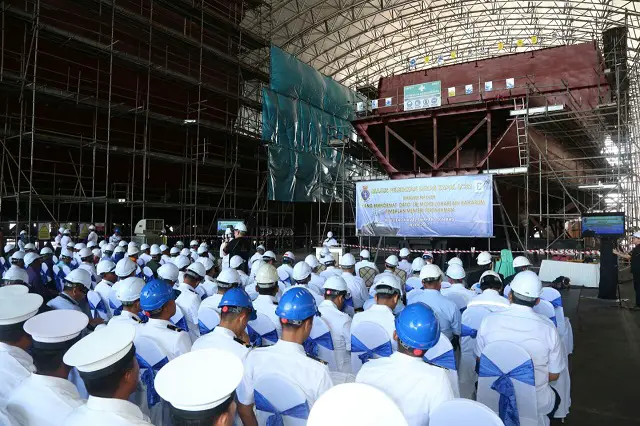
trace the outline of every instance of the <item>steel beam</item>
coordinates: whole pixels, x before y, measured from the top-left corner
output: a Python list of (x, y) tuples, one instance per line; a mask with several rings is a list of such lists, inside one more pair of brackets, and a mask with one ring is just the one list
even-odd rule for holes
[[(385, 126), (385, 140), (387, 144), (387, 158), (388, 156), (388, 135), (389, 133), (399, 140), (402, 143), (413, 152), (413, 154), (418, 156), (433, 168), (435, 168), (434, 163), (430, 160), (422, 153), (415, 149), (415, 142), (413, 147), (397, 133), (387, 126)], [(414, 161), (414, 170), (416, 169), (415, 164), (415, 158)]]
[(462, 139), (462, 140), (458, 142), (454, 148), (436, 165), (435, 169), (439, 169), (450, 157), (476, 133), (479, 128), (487, 122), (487, 116), (486, 116)]

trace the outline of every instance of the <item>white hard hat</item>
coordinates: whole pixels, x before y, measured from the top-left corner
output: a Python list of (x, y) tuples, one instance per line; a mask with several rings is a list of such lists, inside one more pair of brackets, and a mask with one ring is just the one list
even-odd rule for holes
[(62, 234), (65, 230), (65, 228), (61, 227), (58, 229), (58, 232)]
[(460, 265), (456, 264), (450, 264), (447, 269), (446, 272), (446, 276), (452, 279), (459, 280), (464, 279), (466, 275), (464, 268)]
[(178, 255), (174, 260), (174, 264), (179, 268), (177, 269), (181, 270), (186, 267), (190, 264), (190, 262), (189, 258), (183, 255)]
[(168, 246), (164, 244), (163, 244), (159, 246), (159, 248), (161, 251), (162, 252), (163, 252), (168, 249)]
[(12, 261), (19, 260), (24, 260), (25, 256), (25, 252), (23, 251), (16, 251), (10, 256), (10, 260)]
[(208, 247), (206, 246), (201, 246), (203, 245), (199, 246), (197, 250), (197, 254), (200, 255), (204, 254), (208, 252)]
[(113, 253), (115, 249), (114, 245), (109, 243), (103, 247), (103, 251), (106, 252), (108, 251), (109, 252)]
[(125, 246), (117, 246), (114, 251), (114, 253), (126, 253), (126, 251), (124, 247)]
[(73, 241), (69, 241), (66, 246), (66, 248), (73, 250), (75, 249), (75, 243)]
[(85, 269), (76, 268), (67, 275), (64, 279), (66, 285), (82, 285), (89, 290), (91, 287), (91, 276), (88, 271), (84, 270)]
[(421, 257), (416, 257), (412, 262), (411, 270), (414, 272), (420, 272), (425, 265), (426, 264), (425, 260)]
[(15, 244), (11, 243), (7, 243), (4, 247), (4, 251), (5, 253), (14, 249), (15, 248)]
[(140, 251), (138, 247), (135, 245), (130, 245), (127, 250), (127, 256), (136, 256), (138, 255)]
[(100, 240), (99, 244), (98, 244), (101, 249), (106, 245), (107, 245), (107, 242), (104, 240)]
[(487, 270), (480, 276), (479, 281), (481, 282), (484, 277), (489, 276), (493, 276), (497, 278), (501, 283), (502, 281), (502, 280), (499, 274), (496, 272), (492, 270)]
[(349, 268), (355, 265), (356, 261), (354, 256), (350, 253), (345, 253), (342, 257), (340, 261), (340, 265), (343, 267)]
[(180, 251), (180, 255), (183, 256), (190, 257), (191, 253), (189, 249), (188, 248), (184, 248)]
[(330, 255), (330, 253), (331, 253), (329, 248), (325, 246), (323, 246), (320, 251), (320, 255), (321, 257), (323, 256)]
[(92, 256), (92, 251), (88, 248), (84, 248), (80, 250), (79, 255), (81, 259)]
[(64, 229), (63, 234), (64, 235), (70, 235), (70, 230), (68, 229)]
[(92, 231), (96, 229), (94, 225), (91, 225), (87, 228), (91, 231)]
[(524, 271), (515, 275), (515, 276), (511, 282), (511, 291), (523, 296), (531, 298), (539, 298), (542, 291), (542, 285), (538, 275), (531, 271)]
[(64, 247), (61, 251), (61, 257), (73, 258), (73, 253), (69, 250), (65, 248)]
[(177, 247), (172, 247), (170, 250), (170, 255), (178, 254), (180, 253), (180, 249)]
[(256, 250), (262, 250), (264, 252), (266, 249), (264, 245), (261, 244), (257, 246)]
[(43, 247), (40, 251), (40, 255), (44, 255), (53, 254), (53, 250), (49, 247)]
[(92, 241), (89, 241), (87, 244), (87, 248), (91, 249), (97, 246), (96, 242)]
[(179, 242), (178, 240), (175, 244), (176, 247), (184, 247), (184, 243), (183, 242), (179, 240)]
[(437, 265), (433, 264), (427, 264), (420, 270), (420, 274), (419, 276), (420, 280), (428, 279), (429, 280), (436, 280), (442, 278), (442, 271)]
[(150, 245), (146, 243), (142, 243), (144, 244), (141, 244), (140, 249), (142, 251), (144, 251), (150, 248)]
[(275, 253), (272, 251), (266, 251), (263, 255), (263, 259), (275, 259), (276, 257)]
[(306, 263), (313, 269), (317, 268), (319, 266), (319, 262), (317, 258), (313, 255), (311, 254), (305, 257), (305, 263)]
[(395, 255), (390, 255), (385, 259), (385, 263), (388, 265), (392, 266), (397, 267), (399, 263), (398, 257)]
[(92, 250), (92, 253), (95, 257), (100, 258), (102, 255), (101, 250), (98, 248), (96, 248)]
[(161, 248), (157, 245), (155, 244), (150, 247), (150, 255), (154, 256), (162, 254), (161, 253)]
[(191, 246), (198, 246), (199, 244), (197, 240), (191, 240), (190, 245)]
[(12, 265), (4, 274), (2, 278), (6, 281), (19, 281), (24, 283), (28, 283), (29, 279), (26, 270), (18, 266)]
[(121, 281), (118, 288), (116, 293), (117, 299), (121, 302), (134, 302), (139, 299), (143, 288), (145, 286), (145, 282), (143, 279), (136, 277), (129, 277)]
[(458, 264), (456, 265), (463, 266), (463, 263), (461, 259), (457, 257), (453, 257), (446, 263), (449, 265)]
[(203, 240), (200, 244), (200, 247), (207, 247), (208, 249), (208, 244), (204, 241)]
[(433, 259), (433, 257), (434, 257), (432, 252), (430, 251), (424, 251), (422, 255), (423, 259), (425, 257), (429, 257)]
[(187, 269), (186, 274), (194, 277), (195, 278), (203, 279), (204, 278), (206, 274), (206, 270), (203, 264), (199, 262), (195, 262), (191, 264), (187, 267)]
[(295, 261), (295, 255), (290, 251), (288, 251), (284, 253), (283, 258), (287, 258), (291, 260), (291, 261)]
[(348, 291), (348, 286), (346, 282), (343, 278), (339, 276), (333, 275), (328, 278), (323, 285), (323, 289), (327, 290), (327, 289), (339, 291)]
[(328, 233), (327, 231), (327, 237), (329, 238), (333, 238), (333, 234), (330, 230)]
[(219, 287), (223, 288), (227, 288), (232, 286), (241, 284), (242, 280), (236, 269), (228, 268), (222, 270), (218, 276), (216, 277), (216, 281)]
[(128, 247), (134, 246), (138, 247), (138, 244), (134, 241), (132, 241), (128, 243), (127, 246)]
[(126, 257), (117, 262), (115, 270), (116, 275), (121, 278), (125, 278), (129, 276), (136, 271), (136, 264), (132, 260)]
[(74, 245), (74, 249), (78, 251), (84, 248), (86, 248), (86, 245), (83, 243), (77, 243)]
[(118, 244), (118, 246), (123, 247), (127, 246), (128, 245), (127, 241), (123, 240), (121, 240)]
[(517, 257), (513, 259), (513, 267), (516, 268), (520, 267), (531, 266), (530, 262), (526, 257), (522, 256), (517, 256)]
[(640, 238), (640, 232), (636, 232), (632, 234), (633, 238)]
[(299, 261), (293, 268), (293, 279), (297, 281), (301, 281), (304, 280), (310, 276), (312, 271), (311, 272), (311, 268), (306, 262), (302, 261)]
[(360, 253), (360, 257), (365, 259), (369, 259), (370, 258), (370, 254), (369, 250), (365, 249), (363, 249)]
[(25, 251), (30, 250), (36, 250), (35, 244), (31, 243), (27, 243), (26, 245), (25, 243), (24, 249)]
[(99, 275), (115, 271), (116, 265), (113, 261), (106, 259), (99, 262), (96, 267), (96, 270)]
[(408, 257), (410, 255), (410, 251), (409, 249), (405, 247), (400, 250), (399, 254), (401, 258), (406, 257)]
[(333, 256), (329, 254), (330, 255), (327, 255), (323, 256), (321, 260), (323, 264), (327, 265), (333, 263), (335, 263), (335, 260)]
[(397, 290), (401, 295), (402, 293), (403, 287), (401, 282), (399, 278), (394, 275), (390, 273), (383, 273), (377, 275), (372, 286), (377, 293), (379, 286), (387, 286)]
[(247, 228), (245, 224), (242, 222), (240, 223), (238, 223), (234, 228), (234, 230), (242, 232), (247, 232)]
[(270, 287), (277, 284), (279, 277), (276, 268), (270, 264), (266, 264), (261, 266), (259, 270), (257, 271), (255, 280), (258, 286), (263, 287)]
[(244, 260), (241, 256), (237, 255), (234, 255), (230, 260), (230, 267), (235, 269), (236, 268), (240, 267), (244, 262)]
[(175, 264), (171, 263), (166, 263), (157, 269), (157, 274), (159, 278), (172, 281), (173, 282), (177, 282), (179, 274), (179, 270)]
[(210, 258), (206, 257), (201, 257), (199, 258), (198, 258), (197, 262), (202, 264), (204, 267), (206, 272), (212, 269), (215, 265), (213, 261)]
[(478, 255), (477, 260), (477, 264), (480, 266), (488, 265), (492, 263), (492, 257), (490, 253), (486, 251), (483, 251)]

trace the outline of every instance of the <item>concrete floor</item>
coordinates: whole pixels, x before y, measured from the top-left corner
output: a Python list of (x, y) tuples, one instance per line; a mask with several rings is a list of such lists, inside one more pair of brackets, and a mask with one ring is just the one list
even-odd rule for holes
[[(570, 357), (570, 366), (572, 385), (572, 404), (570, 413), (564, 424), (580, 426), (596, 426), (609, 425), (640, 426), (640, 312), (618, 307), (615, 301), (597, 299), (597, 289), (571, 289), (567, 292), (563, 292), (563, 299), (565, 314), (570, 317), (574, 335), (574, 353)], [(622, 299), (633, 299), (634, 295), (631, 283), (627, 282), (620, 285)]]

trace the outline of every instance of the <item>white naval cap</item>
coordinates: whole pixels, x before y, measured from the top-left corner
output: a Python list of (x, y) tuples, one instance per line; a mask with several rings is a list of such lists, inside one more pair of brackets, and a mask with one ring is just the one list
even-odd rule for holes
[(32, 293), (28, 293), (19, 296), (0, 298), (0, 326), (9, 326), (21, 323), (36, 315), (43, 302), (42, 296)]
[(26, 285), (16, 284), (12, 285), (7, 285), (0, 287), (0, 299), (7, 298), (16, 297), (25, 295), (30, 291)]
[(408, 426), (407, 421), (394, 401), (383, 392), (372, 386), (361, 383), (345, 383), (333, 387), (320, 396), (312, 408), (308, 417), (307, 426), (324, 426), (329, 424), (333, 426), (349, 426), (358, 424), (370, 426)]
[(79, 372), (84, 373), (91, 373), (108, 368), (124, 358), (130, 353), (133, 346), (133, 340), (135, 336), (135, 331), (134, 327), (126, 324), (115, 324), (107, 327), (103, 327), (88, 335), (73, 345), (65, 354), (62, 361), (67, 365), (72, 367), (76, 367)]
[[(184, 354), (172, 360), (157, 373), (154, 384), (155, 389), (162, 399), (170, 403), (174, 408), (185, 411), (194, 412), (211, 410), (228, 400), (240, 383), (243, 376), (243, 365), (238, 357), (227, 351), (216, 349), (204, 349)], [(208, 368), (201, 368), (206, 364)]]
[(79, 311), (68, 309), (58, 309), (38, 314), (26, 321), (23, 327), (26, 332), (31, 335), (34, 342), (34, 346), (39, 347), (38, 343), (43, 344), (56, 344), (70, 341), (78, 337), (83, 330), (88, 326), (89, 319), (86, 314)]

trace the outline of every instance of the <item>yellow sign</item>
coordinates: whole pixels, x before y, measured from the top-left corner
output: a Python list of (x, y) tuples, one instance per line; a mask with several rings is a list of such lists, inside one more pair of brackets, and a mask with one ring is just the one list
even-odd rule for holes
[(531, 44), (533, 44), (534, 45), (538, 43), (538, 37), (535, 35), (530, 37)]
[(88, 226), (90, 225), (86, 223), (82, 223), (81, 222), (79, 230), (80, 229), (78, 236), (78, 238), (83, 239), (87, 237), (89, 233)]
[(518, 39), (516, 43), (518, 47), (523, 47), (524, 45), (524, 40), (520, 39)]
[(450, 55), (451, 59), (456, 59), (457, 57), (457, 51), (451, 51)]
[(504, 43), (502, 42), (498, 42), (497, 47), (499, 51), (503, 50), (504, 48)]
[(39, 223), (38, 226), (38, 239), (41, 240), (48, 240), (51, 238), (50, 233), (50, 224), (48, 223)]
[(449, 87), (448, 90), (448, 96), (451, 97), (455, 97), (456, 90), (455, 92), (455, 87)]
[(429, 63), (431, 58), (429, 57), (431, 56), (425, 56), (424, 59), (424, 63)]

